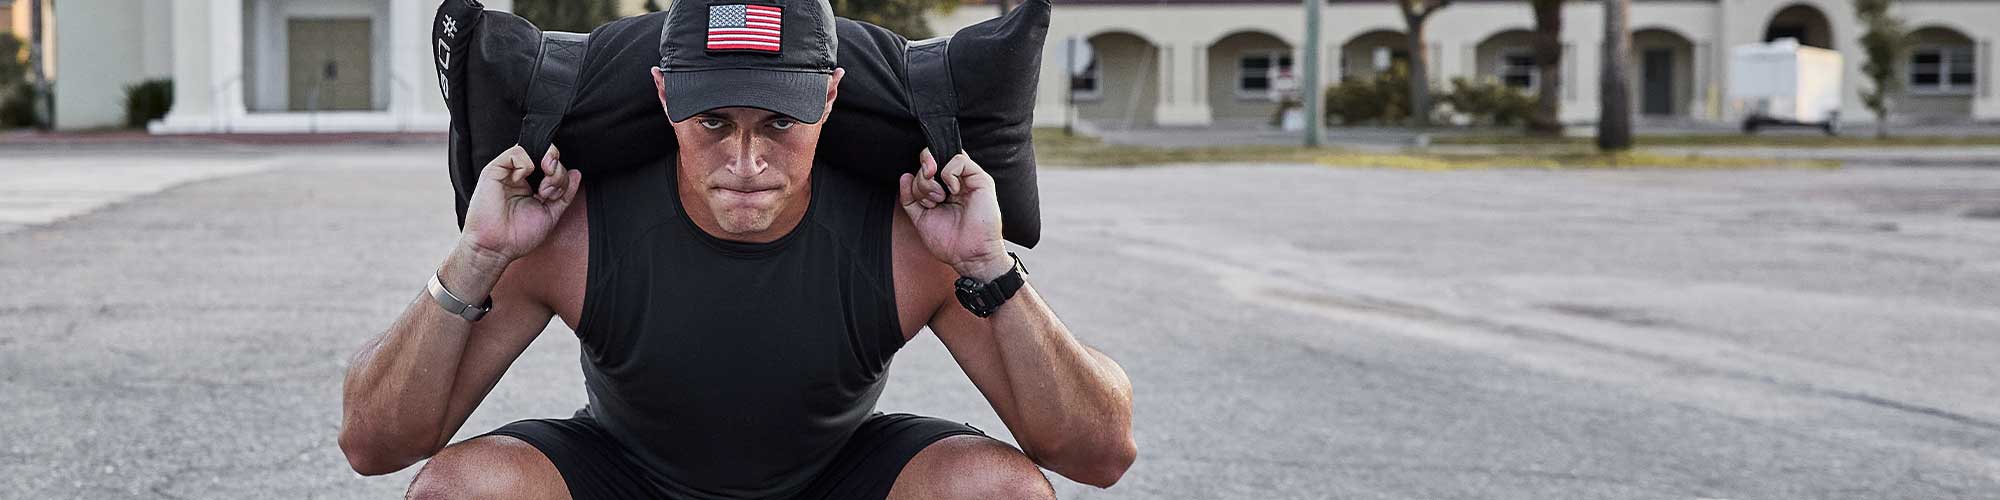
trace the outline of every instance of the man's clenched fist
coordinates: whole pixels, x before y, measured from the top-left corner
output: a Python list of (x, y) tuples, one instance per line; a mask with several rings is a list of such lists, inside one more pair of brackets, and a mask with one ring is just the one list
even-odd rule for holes
[[(528, 253), (540, 245), (552, 230), (580, 187), (581, 175), (561, 165), (559, 150), (552, 145), (538, 165), (521, 146), (517, 145), (503, 152), (482, 170), (469, 203), (462, 238), (474, 250), (511, 261)], [(539, 186), (531, 186), (527, 179), (538, 168), (545, 174)]]

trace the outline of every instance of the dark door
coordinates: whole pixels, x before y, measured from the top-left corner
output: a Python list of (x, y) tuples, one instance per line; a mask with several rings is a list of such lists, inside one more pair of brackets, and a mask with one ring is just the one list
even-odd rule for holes
[(370, 19), (290, 19), (288, 23), (289, 109), (295, 111), (369, 110), (373, 108), (371, 26)]
[(1673, 70), (1673, 50), (1666, 48), (1648, 48), (1643, 53), (1643, 96), (1642, 113), (1649, 115), (1670, 115), (1674, 113), (1673, 106), (1674, 87), (1672, 83), (1674, 79)]

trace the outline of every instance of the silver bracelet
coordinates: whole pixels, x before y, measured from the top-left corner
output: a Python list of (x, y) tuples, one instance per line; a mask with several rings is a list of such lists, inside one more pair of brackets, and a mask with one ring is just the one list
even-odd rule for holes
[(437, 304), (446, 311), (463, 318), (469, 322), (475, 322), (479, 320), (491, 310), (491, 298), (489, 297), (486, 304), (477, 306), (465, 303), (442, 285), (440, 274), (434, 274), (428, 285), (427, 290)]

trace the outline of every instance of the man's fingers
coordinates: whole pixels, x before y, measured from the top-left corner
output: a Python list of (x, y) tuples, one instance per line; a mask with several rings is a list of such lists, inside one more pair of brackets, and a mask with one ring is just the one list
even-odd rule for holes
[(556, 175), (556, 171), (560, 165), (560, 156), (558, 148), (551, 144), (549, 148), (545, 153), (540, 163), (541, 170), (544, 175), (549, 176)]
[(554, 173), (550, 173), (544, 176), (535, 194), (544, 201), (553, 201), (561, 198), (567, 185), (566, 181), (562, 177), (559, 172)]
[(523, 147), (517, 145), (503, 152), (494, 162), (504, 170), (504, 175), (501, 179), (504, 184), (510, 187), (533, 187), (526, 184), (526, 177), (535, 170), (536, 164)]
[(491, 178), (504, 183), (509, 183), (520, 168), (533, 168), (533, 162), (528, 160), (525, 150), (518, 145), (503, 152), (492, 160), (481, 172), (481, 176)]
[(565, 175), (566, 182), (560, 186), (559, 196), (547, 202), (551, 216), (558, 219), (574, 199), (576, 194), (580, 190), (581, 172), (570, 172)]
[(930, 162), (918, 180), (924, 197), (923, 198), (927, 208), (946, 201), (946, 194), (942, 185), (937, 180), (940, 167), (934, 162)]
[(914, 203), (917, 197), (913, 187), (913, 174), (904, 173), (899, 177), (898, 204), (906, 207)]
[(953, 157), (944, 168), (942, 177), (946, 185), (952, 193), (962, 193), (964, 183), (961, 177), (968, 173), (968, 165), (972, 163), (969, 157), (962, 152)]

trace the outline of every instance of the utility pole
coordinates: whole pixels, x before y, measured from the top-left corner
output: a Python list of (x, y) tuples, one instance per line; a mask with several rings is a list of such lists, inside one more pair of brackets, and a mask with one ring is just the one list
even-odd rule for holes
[(1311, 148), (1321, 147), (1323, 141), (1322, 126), (1324, 116), (1320, 61), (1322, 0), (1303, 0), (1305, 11), (1305, 26), (1304, 47), (1302, 61), (1304, 69), (1300, 89), (1302, 93), (1305, 116), (1305, 146)]
[(35, 122), (40, 130), (47, 131), (52, 127), (52, 103), (48, 92), (43, 53), (43, 0), (28, 0), (30, 7), (30, 27), (29, 62), (33, 75), (32, 108)]

